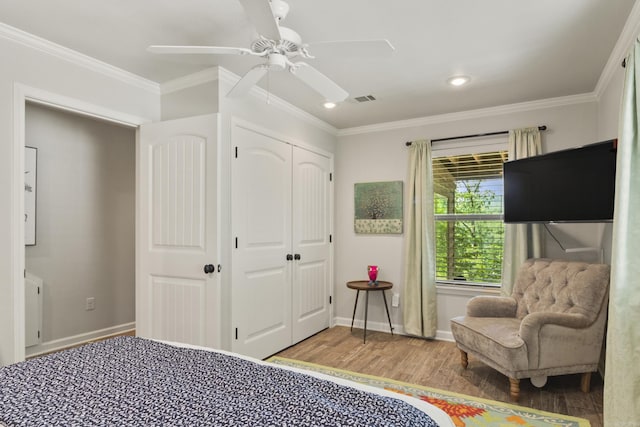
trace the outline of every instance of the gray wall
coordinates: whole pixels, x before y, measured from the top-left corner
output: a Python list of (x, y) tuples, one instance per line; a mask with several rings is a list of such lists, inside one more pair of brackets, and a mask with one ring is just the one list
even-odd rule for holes
[[(36, 147), (38, 151), (36, 246), (26, 246), (26, 269), (44, 280), (43, 329), (43, 342), (47, 342), (128, 323), (134, 321), (135, 259), (134, 247), (135, 195), (135, 130), (65, 112), (27, 103), (26, 114), (26, 145)], [(93, 311), (85, 311), (85, 299), (94, 296), (96, 307)]]

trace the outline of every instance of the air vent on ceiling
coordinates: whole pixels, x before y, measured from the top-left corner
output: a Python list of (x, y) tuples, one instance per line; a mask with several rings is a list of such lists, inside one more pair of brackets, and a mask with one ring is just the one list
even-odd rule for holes
[(377, 99), (372, 95), (366, 95), (364, 96), (360, 96), (353, 98), (357, 101), (361, 103), (364, 102), (373, 101)]

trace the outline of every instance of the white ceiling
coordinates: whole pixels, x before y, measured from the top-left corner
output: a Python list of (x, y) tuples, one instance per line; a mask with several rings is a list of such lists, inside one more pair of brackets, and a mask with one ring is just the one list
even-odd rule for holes
[[(481, 108), (592, 92), (627, 19), (635, 0), (333, 0), (288, 0), (291, 9), (284, 25), (297, 31), (305, 42), (332, 40), (388, 39), (397, 50), (391, 58), (363, 60), (323, 57), (307, 61), (348, 91), (350, 98), (332, 111), (321, 108), (322, 97), (285, 72), (272, 72), (259, 85), (339, 129)], [(171, 56), (147, 53), (145, 48), (150, 44), (235, 46), (248, 47), (254, 32), (238, 0), (0, 0), (0, 21), (6, 24), (72, 49), (161, 84), (218, 64), (241, 76), (261, 60), (254, 57), (202, 56), (189, 55)], [(455, 74), (469, 75), (473, 80), (464, 88), (451, 88), (446, 83), (447, 78)], [(357, 104), (353, 97), (372, 94), (377, 101)]]

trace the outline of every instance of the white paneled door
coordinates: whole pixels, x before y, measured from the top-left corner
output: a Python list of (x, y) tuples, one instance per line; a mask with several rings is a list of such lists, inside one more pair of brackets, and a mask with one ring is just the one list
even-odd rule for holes
[(281, 141), (248, 129), (238, 126), (233, 128), (233, 141), (237, 152), (232, 164), (232, 209), (234, 245), (232, 256), (232, 323), (234, 328), (232, 340), (232, 350), (239, 353), (262, 358), (289, 346), (291, 342), (291, 274), (292, 256), (290, 252), (291, 228), (291, 147)]
[(236, 125), (232, 137), (235, 153), (232, 165), (232, 209), (234, 245), (232, 256), (232, 322), (233, 326), (232, 351), (262, 358), (279, 351), (329, 326), (329, 300), (330, 282), (329, 159), (291, 145), (277, 138), (256, 130)]
[(213, 347), (219, 347), (218, 290), (217, 193), (217, 163), (218, 115), (207, 115), (150, 124), (141, 126), (139, 135), (138, 214), (138, 238), (137, 245), (138, 267), (136, 282), (136, 326), (138, 336)]
[(294, 254), (292, 290), (292, 311), (293, 319), (292, 332), (293, 344), (329, 327), (330, 314), (329, 310), (330, 272), (330, 162), (328, 158), (309, 151), (293, 147), (293, 203), (292, 207), (293, 217), (292, 250)]

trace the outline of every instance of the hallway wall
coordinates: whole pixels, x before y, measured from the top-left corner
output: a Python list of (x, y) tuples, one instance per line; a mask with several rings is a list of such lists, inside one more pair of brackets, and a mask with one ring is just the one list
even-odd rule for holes
[[(37, 148), (36, 246), (26, 246), (26, 269), (44, 280), (43, 328), (42, 337), (45, 343), (129, 323), (134, 321), (135, 261), (135, 130), (34, 104), (28, 104), (26, 110), (26, 145)], [(95, 310), (87, 311), (85, 307), (87, 297), (95, 297)], [(38, 347), (28, 349), (28, 354), (33, 352)]]

